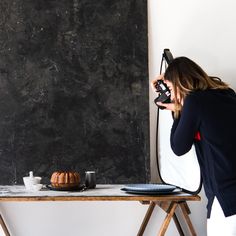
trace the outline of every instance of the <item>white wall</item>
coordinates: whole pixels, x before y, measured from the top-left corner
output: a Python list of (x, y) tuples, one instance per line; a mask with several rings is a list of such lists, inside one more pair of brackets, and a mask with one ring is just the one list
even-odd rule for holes
[[(233, 88), (236, 88), (236, 83), (234, 79), (236, 72), (235, 60), (236, 48), (234, 45), (236, 41), (236, 32), (235, 28), (236, 16), (234, 12), (236, 8), (236, 2), (233, 0), (194, 0), (149, 0), (148, 6), (149, 14), (149, 74), (150, 79), (154, 78), (159, 72), (160, 61), (162, 52), (164, 48), (170, 48), (174, 56), (179, 56), (183, 55), (192, 59), (202, 66), (209, 74), (216, 75), (231, 84)], [(147, 207), (135, 202), (64, 202), (54, 202), (22, 203), (0, 203), (0, 210), (7, 222), (13, 236), (65, 236), (91, 236), (95, 235), (100, 236), (127, 236), (136, 235), (138, 229)], [(204, 193), (201, 194), (203, 198), (202, 202), (189, 203), (192, 212), (191, 217), (198, 236), (206, 236), (206, 223), (205, 200)], [(155, 153), (155, 108), (153, 104), (154, 95), (150, 92), (151, 155), (152, 181), (156, 181), (158, 177), (156, 172)], [(156, 235), (158, 230), (158, 220), (162, 219), (163, 215), (160, 210), (156, 210), (144, 235), (149, 236)], [(178, 235), (172, 222), (171, 227), (167, 232), (166, 236), (173, 236)]]
[(209, 74), (217, 75), (235, 87), (236, 85), (234, 78), (236, 70), (235, 63), (236, 49), (235, 45), (236, 39), (236, 31), (234, 26), (236, 21), (236, 16), (235, 12), (236, 2), (233, 0), (220, 1), (222, 0), (200, 0), (196, 1), (190, 0), (149, 0), (149, 36), (150, 58), (150, 78), (158, 74), (161, 55), (163, 48), (170, 48), (174, 56), (186, 56), (192, 59), (202, 66)]
[[(151, 80), (159, 74), (159, 70), (162, 53), (164, 48), (170, 48), (174, 56), (187, 56), (199, 64), (208, 74), (217, 76), (231, 85), (235, 90), (236, 86), (235, 76), (236, 78), (236, 61), (234, 58), (236, 55), (236, 49), (235, 45), (236, 37), (236, 29), (233, 27), (236, 22), (236, 14), (235, 16), (236, 2), (232, 0), (223, 1), (219, 0), (200, 0), (196, 1), (190, 0), (149, 0), (149, 79)], [(206, 200), (204, 192), (201, 192), (202, 199), (201, 203), (190, 203), (190, 207), (192, 212), (191, 217), (197, 232), (197, 235), (206, 236), (206, 209), (205, 211)], [(156, 113), (156, 108), (152, 101), (156, 97), (150, 89), (150, 128), (151, 142), (152, 178), (152, 182), (159, 177), (154, 171), (156, 169), (155, 164), (155, 145)]]

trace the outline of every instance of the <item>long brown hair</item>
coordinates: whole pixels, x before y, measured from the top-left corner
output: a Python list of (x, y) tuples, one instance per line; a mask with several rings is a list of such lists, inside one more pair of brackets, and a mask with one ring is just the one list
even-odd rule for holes
[(166, 70), (164, 75), (164, 79), (172, 82), (173, 86), (173, 90), (175, 98), (177, 97), (177, 92), (179, 95), (179, 100), (177, 99), (174, 101), (176, 109), (174, 112), (174, 116), (177, 118), (179, 115), (182, 108), (181, 101), (183, 101), (190, 92), (198, 90), (215, 89), (226, 89), (230, 87), (226, 83), (222, 82), (219, 78), (215, 77), (208, 76), (206, 72), (198, 65), (187, 57), (178, 57), (173, 60), (169, 65)]

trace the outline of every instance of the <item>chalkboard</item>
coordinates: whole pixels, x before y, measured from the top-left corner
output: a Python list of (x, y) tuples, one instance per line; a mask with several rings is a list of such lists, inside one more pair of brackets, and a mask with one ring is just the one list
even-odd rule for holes
[(90, 0), (0, 0), (0, 161), (0, 184), (22, 184), (22, 177), (27, 175), (31, 169), (35, 175), (43, 177), (43, 182), (47, 183), (52, 173), (57, 170), (75, 170), (80, 172), (82, 177), (85, 170), (97, 170), (97, 183), (143, 183), (149, 181), (149, 123), (147, 33), (147, 5), (146, 0), (102, 0), (98, 1)]

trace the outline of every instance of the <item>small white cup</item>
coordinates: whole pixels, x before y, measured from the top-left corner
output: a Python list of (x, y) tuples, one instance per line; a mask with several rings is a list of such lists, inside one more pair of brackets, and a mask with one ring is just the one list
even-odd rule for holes
[(40, 184), (41, 178), (42, 177), (30, 177), (26, 176), (28, 177), (23, 177), (23, 181), (27, 191), (28, 190), (30, 191), (35, 189), (33, 189), (33, 185), (35, 185)]

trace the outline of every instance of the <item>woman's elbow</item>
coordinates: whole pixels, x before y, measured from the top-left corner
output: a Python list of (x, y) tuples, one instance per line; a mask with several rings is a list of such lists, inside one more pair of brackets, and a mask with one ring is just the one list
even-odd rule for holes
[(171, 146), (172, 150), (176, 156), (181, 156), (187, 153), (191, 148), (192, 147), (188, 148), (190, 147), (181, 147), (178, 145), (176, 145), (172, 144)]

